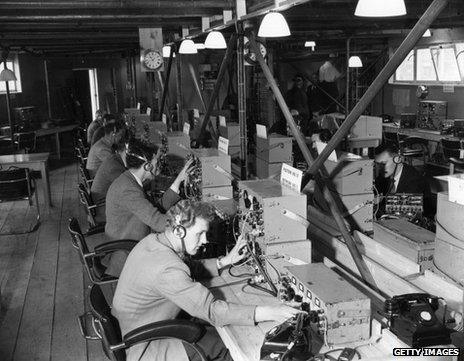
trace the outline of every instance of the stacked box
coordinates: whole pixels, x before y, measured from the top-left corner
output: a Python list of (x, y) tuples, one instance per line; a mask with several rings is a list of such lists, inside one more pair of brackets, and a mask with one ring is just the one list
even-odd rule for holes
[(191, 152), (190, 145), (190, 136), (180, 131), (176, 131), (170, 132), (165, 133), (166, 140), (167, 144), (167, 155), (178, 157), (183, 159)]
[(464, 258), (464, 205), (449, 200), (447, 192), (441, 192), (437, 194), (437, 226), (435, 238), (435, 248), (434, 259), (436, 267), (457, 282), (464, 282), (464, 267), (461, 265)]
[(266, 178), (275, 173), (275, 171), (281, 168), (282, 163), (293, 165), (292, 142), (292, 138), (274, 134), (272, 134), (265, 138), (256, 137), (256, 142), (257, 146), (256, 153), (256, 158), (257, 176), (260, 178)]
[(350, 158), (345, 152), (339, 155), (340, 162), (335, 162), (327, 159), (324, 164), (328, 172), (331, 183), (329, 187), (333, 192), (338, 194), (343, 204), (346, 217), (350, 217), (355, 224), (361, 231), (368, 232), (373, 230), (373, 205), (374, 201), (373, 184), (373, 160), (362, 158)]
[(435, 246), (435, 234), (425, 229), (400, 218), (401, 219), (387, 219), (374, 222), (374, 239), (397, 252), (416, 263), (420, 266), (421, 271), (433, 268), (433, 257)]
[(224, 126), (219, 126), (219, 135), (224, 138), (229, 140), (229, 144), (228, 153), (232, 158), (240, 157), (240, 128), (238, 123), (231, 122)]

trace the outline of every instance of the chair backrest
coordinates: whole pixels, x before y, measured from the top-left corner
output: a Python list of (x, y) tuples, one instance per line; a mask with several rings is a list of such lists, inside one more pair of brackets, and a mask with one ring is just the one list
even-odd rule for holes
[(23, 168), (11, 167), (6, 170), (0, 170), (0, 201), (10, 201), (22, 199), (27, 199), (31, 197), (32, 192), (32, 188), (28, 168)]
[(23, 133), (14, 133), (14, 140), (16, 145), (18, 149), (25, 149), (27, 153), (28, 152), (35, 151), (36, 145), (36, 136), (35, 132), (25, 132)]
[[(87, 245), (83, 234), (81, 228), (77, 219), (73, 217), (69, 219), (68, 230), (70, 234), (72, 243), (74, 248), (75, 248), (82, 252), (82, 254), (88, 254), (89, 250)], [(83, 261), (83, 259), (80, 260)]]
[(95, 328), (101, 337), (103, 349), (107, 357), (114, 361), (125, 361), (126, 357), (125, 350), (112, 351), (110, 346), (121, 343), (122, 338), (119, 324), (116, 318), (111, 314), (111, 310), (99, 285), (93, 285), (90, 292), (90, 305), (94, 321)]
[(442, 139), (441, 142), (442, 147), (445, 158), (460, 158), (460, 150), (463, 149), (463, 145), (461, 141), (459, 140)]
[(95, 217), (96, 213), (95, 208), (92, 207), (95, 205), (92, 199), (87, 187), (84, 184), (80, 183), (78, 187), (81, 203), (83, 203), (86, 208), (87, 215), (88, 214), (91, 218), (91, 223), (92, 221), (94, 226), (96, 223)]

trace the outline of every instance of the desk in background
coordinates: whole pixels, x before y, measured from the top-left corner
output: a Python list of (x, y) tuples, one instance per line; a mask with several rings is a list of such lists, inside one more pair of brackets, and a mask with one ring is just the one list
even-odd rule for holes
[(387, 124), (383, 124), (383, 131), (387, 133), (393, 133), (419, 137), (426, 140), (439, 143), (442, 139), (459, 140), (461, 138), (457, 138), (451, 135), (442, 134), (438, 131), (429, 130), (418, 128), (401, 128), (397, 125), (389, 123), (385, 123)]
[(55, 139), (56, 149), (58, 159), (61, 159), (61, 151), (60, 134), (66, 132), (72, 131), (78, 127), (78, 124), (69, 124), (71, 125), (58, 126), (47, 129), (39, 129), (35, 131), (36, 135), (37, 138), (49, 135), (55, 135)]
[(42, 179), (43, 185), (43, 192), (45, 204), (48, 211), (52, 205), (51, 200), (48, 163), (49, 153), (32, 153), (30, 154), (0, 155), (0, 166), (6, 169), (10, 166), (22, 167), (23, 168), (28, 168), (32, 170), (40, 171)]

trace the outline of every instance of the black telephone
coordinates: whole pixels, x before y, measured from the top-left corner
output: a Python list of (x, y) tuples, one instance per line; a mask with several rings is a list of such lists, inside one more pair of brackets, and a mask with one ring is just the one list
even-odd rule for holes
[(445, 345), (451, 343), (450, 334), (452, 330), (446, 328), (444, 324), (440, 322), (435, 313), (439, 307), (439, 297), (424, 293), (412, 293), (395, 296), (385, 301), (384, 308), (385, 314), (389, 322), (389, 328), (398, 338), (412, 347), (423, 347), (437, 345)]

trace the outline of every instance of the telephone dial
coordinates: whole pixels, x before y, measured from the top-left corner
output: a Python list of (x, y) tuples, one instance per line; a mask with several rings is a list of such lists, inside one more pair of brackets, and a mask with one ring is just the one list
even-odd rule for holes
[(398, 295), (386, 300), (384, 306), (385, 315), (388, 320), (390, 330), (400, 339), (412, 347), (423, 347), (437, 345), (446, 345), (451, 343), (450, 335), (452, 330), (447, 328), (437, 317), (435, 313), (439, 307), (439, 297), (424, 293), (413, 293), (409, 294)]

